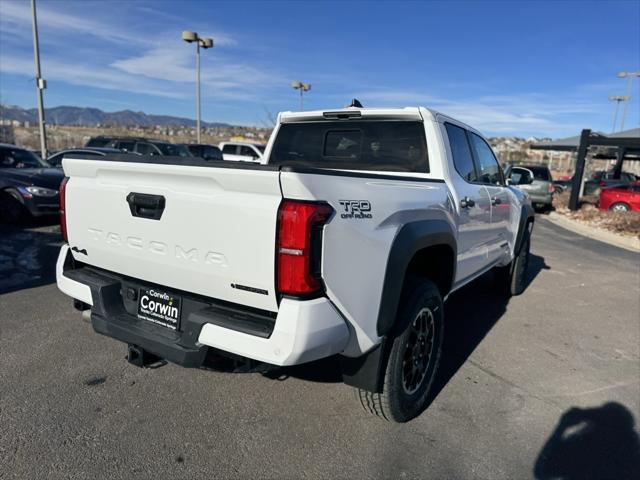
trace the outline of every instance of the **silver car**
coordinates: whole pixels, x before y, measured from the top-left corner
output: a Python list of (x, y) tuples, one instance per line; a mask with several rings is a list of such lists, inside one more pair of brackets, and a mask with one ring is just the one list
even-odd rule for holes
[(555, 188), (550, 171), (547, 166), (539, 165), (520, 165), (522, 166), (512, 167), (507, 169), (506, 175), (512, 185), (516, 186), (528, 194), (533, 205), (539, 208), (546, 209), (550, 209), (552, 205)]

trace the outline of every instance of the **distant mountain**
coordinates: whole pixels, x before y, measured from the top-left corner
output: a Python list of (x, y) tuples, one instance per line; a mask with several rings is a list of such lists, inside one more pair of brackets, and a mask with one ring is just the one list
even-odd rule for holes
[[(192, 119), (162, 115), (154, 115), (126, 110), (115, 112), (105, 112), (96, 108), (65, 106), (50, 108), (45, 108), (45, 116), (47, 124), (89, 126), (105, 125), (126, 126), (196, 126), (196, 121)], [(18, 106), (6, 105), (0, 105), (0, 118), (23, 122), (27, 121), (34, 123), (38, 121), (37, 109), (24, 109)], [(202, 122), (203, 127), (230, 127), (231, 125), (225, 123), (209, 122)]]

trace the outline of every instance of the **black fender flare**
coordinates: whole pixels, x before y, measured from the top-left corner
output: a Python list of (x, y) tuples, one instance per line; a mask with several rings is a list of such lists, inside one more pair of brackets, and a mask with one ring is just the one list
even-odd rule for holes
[(394, 330), (401, 331), (404, 326), (395, 324), (405, 277), (410, 262), (416, 252), (428, 247), (446, 245), (452, 250), (453, 256), (451, 279), (452, 284), (454, 283), (457, 253), (456, 238), (453, 228), (449, 222), (443, 219), (432, 219), (409, 222), (402, 226), (394, 239), (388, 256), (377, 322), (377, 334), (382, 337), (382, 342), (362, 356), (353, 358), (340, 356), (340, 366), (343, 380), (346, 384), (369, 391), (382, 392), (382, 383)]
[(525, 233), (531, 234), (531, 230), (527, 228), (530, 223), (532, 226), (535, 219), (535, 212), (531, 204), (527, 203), (522, 205), (520, 218), (519, 221), (519, 225), (514, 248), (514, 257), (518, 255), (522, 246), (523, 241)]
[(422, 249), (434, 246), (445, 245), (453, 251), (452, 282), (455, 276), (457, 249), (456, 236), (450, 223), (443, 219), (432, 219), (409, 222), (402, 226), (395, 237), (388, 256), (376, 328), (377, 334), (381, 337), (389, 333), (394, 325), (403, 287), (403, 283), (409, 263), (415, 254)]

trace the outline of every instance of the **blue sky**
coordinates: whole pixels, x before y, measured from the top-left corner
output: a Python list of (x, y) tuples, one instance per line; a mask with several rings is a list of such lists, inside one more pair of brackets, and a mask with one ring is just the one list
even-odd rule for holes
[[(262, 125), (270, 112), (298, 109), (298, 96), (289, 85), (294, 78), (313, 84), (304, 104), (307, 109), (336, 108), (356, 97), (366, 106), (428, 106), (466, 121), (489, 135), (551, 136), (558, 137), (577, 134), (582, 127), (611, 132), (614, 107), (607, 96), (626, 93), (626, 81), (615, 77), (619, 70), (640, 70), (640, 0), (596, 2), (506, 2), (268, 2), (158, 1), (38, 0), (43, 77), (47, 79), (45, 106), (71, 105), (96, 107), (107, 111), (132, 110), (189, 117), (195, 117), (195, 48), (181, 41), (180, 31), (190, 29), (215, 38), (216, 48), (203, 52), (203, 120)], [(36, 106), (29, 0), (0, 0), (0, 102), (28, 107)], [(635, 82), (625, 128), (637, 127), (640, 121), (640, 81)]]

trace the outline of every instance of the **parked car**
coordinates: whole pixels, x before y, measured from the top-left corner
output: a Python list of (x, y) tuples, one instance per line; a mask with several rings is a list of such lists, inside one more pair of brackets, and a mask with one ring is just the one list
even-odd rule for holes
[(221, 142), (218, 147), (222, 152), (224, 160), (235, 161), (241, 161), (258, 162), (262, 159), (266, 146), (264, 145), (255, 144), (244, 142)]
[(600, 189), (605, 188), (608, 186), (625, 184), (626, 185), (631, 184), (637, 181), (637, 177), (635, 174), (628, 172), (621, 172), (619, 178), (614, 178), (615, 174), (613, 171), (596, 171), (591, 174), (588, 180), (586, 180), (584, 184), (583, 195), (599, 195)]
[(640, 181), (634, 183), (602, 188), (600, 192), (598, 205), (601, 210), (607, 210), (617, 212), (637, 211), (640, 212)]
[(183, 144), (189, 151), (193, 156), (202, 158), (213, 161), (218, 160), (223, 160), (223, 156), (221, 150), (216, 146), (209, 145), (205, 144)]
[(62, 166), (62, 161), (66, 154), (82, 154), (88, 157), (97, 157), (104, 156), (110, 153), (115, 154), (122, 153), (120, 150), (112, 148), (95, 147), (83, 148), (79, 148), (63, 150), (53, 154), (47, 158), (47, 163), (51, 166), (61, 168)]
[(167, 142), (145, 139), (119, 138), (121, 139), (114, 139), (106, 146), (131, 153), (136, 153), (142, 155), (146, 155), (191, 157), (192, 155), (184, 145), (174, 144)]
[(115, 139), (111, 136), (97, 136), (89, 139), (85, 145), (85, 147), (89, 147), (96, 148), (105, 147), (111, 142)]
[(88, 141), (86, 146), (97, 146), (117, 149), (124, 152), (145, 155), (177, 156), (188, 157), (193, 156), (184, 145), (174, 144), (167, 142), (139, 137), (108, 137), (100, 136), (94, 137)]
[(533, 175), (533, 182), (517, 185), (520, 188), (528, 194), (534, 206), (546, 209), (552, 208), (553, 196), (556, 190), (551, 174), (547, 166), (541, 165), (520, 165), (517, 167), (511, 167), (507, 172), (507, 177), (510, 178), (510, 172), (517, 168), (529, 170)]
[(140, 367), (163, 359), (188, 367), (201, 367), (208, 353), (228, 356), (248, 365), (276, 366), (297, 365), (338, 354), (344, 382), (357, 388), (357, 399), (364, 409), (385, 419), (404, 423), (425, 409), (441, 355), (445, 320), (443, 303), (450, 294), (488, 270), (496, 268), (497, 288), (507, 296), (524, 291), (534, 213), (526, 194), (508, 184), (488, 142), (478, 131), (454, 119), (424, 108), (384, 109), (347, 108), (342, 110), (279, 114), (271, 150), (265, 153), (265, 164), (224, 165), (195, 158), (176, 162), (168, 169), (167, 160), (150, 158), (133, 172), (126, 163), (66, 159), (62, 225), (66, 235), (57, 264), (57, 284), (72, 299), (97, 332), (128, 344), (128, 361)]
[(35, 217), (59, 214), (59, 188), (65, 174), (59, 169), (52, 168), (39, 157), (30, 151), (13, 145), (5, 144), (0, 144), (0, 216), (6, 221), (11, 223), (19, 221), (27, 215)]

